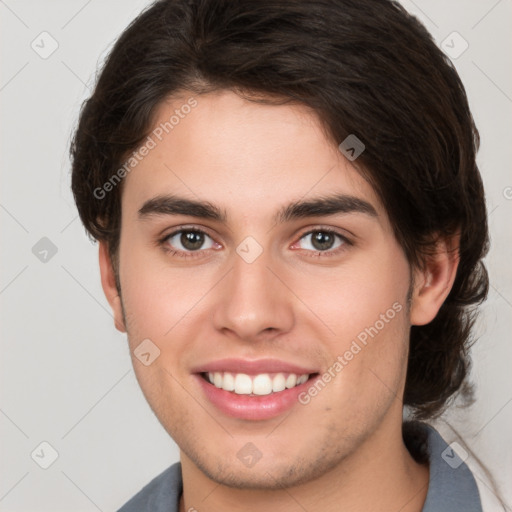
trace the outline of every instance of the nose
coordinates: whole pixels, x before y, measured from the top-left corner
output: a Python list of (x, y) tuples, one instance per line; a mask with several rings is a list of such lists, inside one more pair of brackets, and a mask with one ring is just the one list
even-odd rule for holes
[(291, 330), (294, 324), (293, 295), (280, 275), (278, 267), (272, 264), (269, 257), (264, 253), (250, 264), (237, 254), (233, 255), (233, 265), (230, 271), (222, 281), (217, 289), (216, 304), (213, 315), (214, 326), (218, 330), (249, 342), (272, 338)]

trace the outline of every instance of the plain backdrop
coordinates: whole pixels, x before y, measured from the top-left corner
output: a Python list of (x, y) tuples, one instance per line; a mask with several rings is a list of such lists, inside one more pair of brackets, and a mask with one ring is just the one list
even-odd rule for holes
[[(1, 322), (0, 425), (2, 447), (0, 493), (0, 511), (75, 512), (115, 510), (153, 477), (178, 459), (178, 451), (149, 408), (135, 380), (124, 335), (116, 331), (100, 286), (96, 245), (90, 242), (80, 224), (70, 191), (69, 141), (82, 101), (91, 93), (97, 69), (117, 36), (148, 3), (144, 0), (0, 0), (1, 73), (0, 78), (1, 134), (1, 174), (0, 219), (2, 230), (0, 277)], [(403, 0), (403, 5), (424, 23), (440, 46), (447, 41), (454, 56), (469, 47), (453, 60), (465, 85), (482, 141), (479, 162), (487, 192), (492, 248), (487, 260), (492, 285), (478, 324), (479, 342), (474, 346), (472, 378), (477, 384), (477, 402), (468, 410), (452, 409), (439, 424), (448, 437), (458, 434), (467, 447), (489, 467), (508, 503), (512, 503), (512, 344), (512, 265), (511, 225), (512, 207), (512, 135), (512, 0)]]

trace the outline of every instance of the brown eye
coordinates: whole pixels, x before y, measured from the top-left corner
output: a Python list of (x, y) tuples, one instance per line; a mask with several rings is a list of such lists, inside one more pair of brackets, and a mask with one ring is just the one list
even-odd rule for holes
[(188, 250), (196, 250), (200, 249), (204, 242), (204, 234), (202, 233), (188, 231), (190, 232), (182, 232), (180, 237), (180, 241), (184, 248)]
[(340, 235), (334, 232), (326, 230), (316, 230), (305, 234), (301, 239), (302, 243), (302, 248), (304, 249), (323, 252), (338, 248), (339, 247), (346, 243), (345, 239)]
[(210, 236), (203, 232), (198, 230), (182, 230), (170, 234), (165, 240), (165, 243), (174, 249), (182, 252), (203, 250), (212, 248), (214, 244)]
[(312, 233), (311, 242), (314, 247), (318, 250), (322, 251), (324, 250), (328, 250), (332, 248), (335, 242), (335, 236), (331, 233), (319, 231)]

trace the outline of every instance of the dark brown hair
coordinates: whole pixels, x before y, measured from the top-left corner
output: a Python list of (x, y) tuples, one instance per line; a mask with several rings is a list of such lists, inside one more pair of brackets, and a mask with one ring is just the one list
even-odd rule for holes
[(475, 306), (487, 297), (488, 277), (481, 261), (488, 248), (488, 233), (483, 187), (475, 159), (479, 139), (463, 86), (450, 60), (441, 52), (425, 28), (395, 1), (385, 0), (181, 0), (159, 0), (134, 20), (120, 37), (106, 60), (92, 96), (84, 103), (72, 145), (72, 188), (80, 216), (91, 237), (108, 242), (115, 262), (120, 232), (122, 182), (100, 198), (98, 192), (149, 134), (156, 109), (164, 99), (188, 90), (195, 94), (226, 88), (239, 93), (300, 103), (311, 107), (323, 122), (330, 137), (338, 144), (352, 133), (365, 143), (365, 150), (356, 162), (383, 202), (400, 243), (411, 265), (421, 265), (437, 238), (460, 233), (460, 262), (453, 288), (437, 316), (429, 325), (412, 327), (404, 404), (410, 406), (419, 419), (437, 415), (465, 381)]

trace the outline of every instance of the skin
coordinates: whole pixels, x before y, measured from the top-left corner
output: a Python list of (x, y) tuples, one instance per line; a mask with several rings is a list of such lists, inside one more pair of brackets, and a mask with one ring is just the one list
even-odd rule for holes
[[(198, 104), (124, 179), (122, 201), (122, 225), (119, 252), (119, 293), (105, 242), (100, 243), (100, 265), (103, 288), (113, 310), (117, 329), (127, 333), (136, 376), (153, 411), (180, 448), (184, 485), (181, 510), (213, 511), (218, 510), (335, 511), (343, 502), (344, 510), (421, 511), (428, 488), (428, 468), (417, 464), (406, 449), (401, 436), (403, 397), (410, 326), (431, 322), (453, 285), (457, 264), (451, 241), (441, 241), (423, 269), (412, 269), (396, 239), (378, 195), (326, 135), (316, 115), (303, 105), (267, 105), (244, 100), (233, 92), (223, 91), (196, 96)], [(270, 357), (326, 371), (365, 328), (373, 325), (396, 301), (404, 308), (306, 405), (296, 404), (289, 412), (271, 420), (253, 421), (227, 417), (207, 401), (192, 372), (197, 365), (227, 357), (254, 359)], [(346, 213), (274, 223), (273, 217), (280, 208), (294, 201), (310, 199), (335, 192), (348, 194), (369, 202), (378, 214)], [(217, 205), (227, 216), (226, 223), (180, 215), (152, 215), (141, 219), (138, 211), (147, 200), (163, 194), (173, 194)], [(206, 231), (205, 246), (186, 259), (164, 249), (185, 250), (178, 237), (162, 242), (162, 237), (183, 226)], [(349, 240), (321, 255), (306, 232), (331, 227)], [(160, 356), (149, 366), (142, 365), (132, 352), (147, 337), (160, 349)], [(252, 236), (264, 250), (254, 262), (246, 263), (235, 250), (247, 236)], [(252, 442), (263, 455), (256, 465), (248, 469), (236, 455), (247, 442)], [(160, 105), (154, 126), (168, 119), (192, 93)]]

